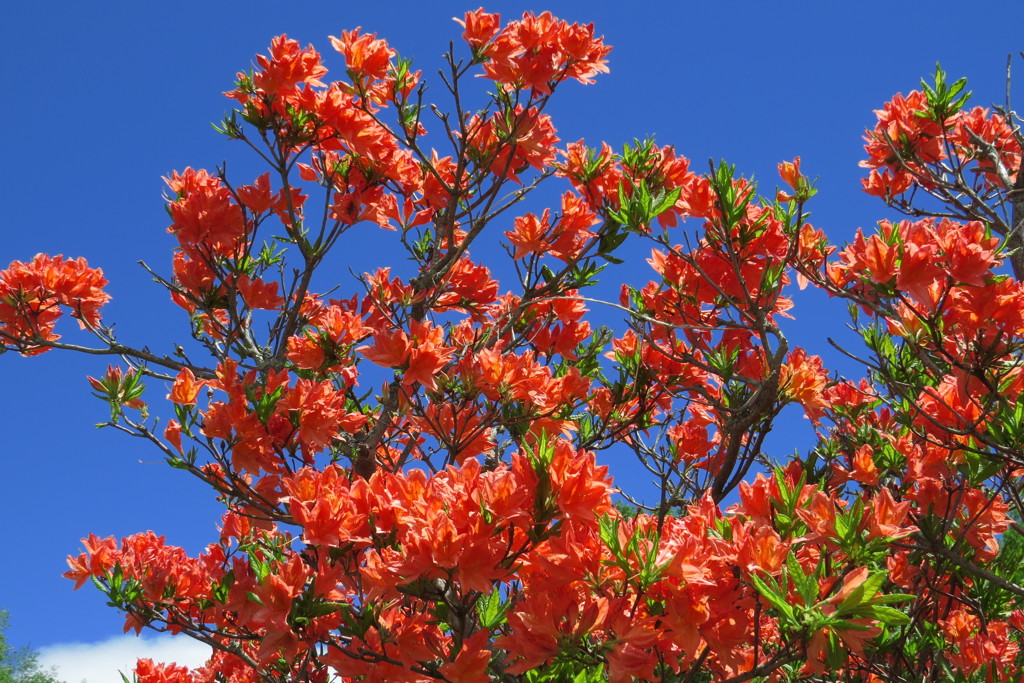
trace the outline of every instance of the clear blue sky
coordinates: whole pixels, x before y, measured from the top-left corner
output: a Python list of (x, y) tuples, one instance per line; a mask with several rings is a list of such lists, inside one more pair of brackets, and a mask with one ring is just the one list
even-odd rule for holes
[[(458, 40), (459, 28), (450, 20), (477, 5), (442, 1), (418, 3), (293, 2), (66, 2), (18, 2), (5, 11), (7, 55), (0, 63), (4, 83), (0, 196), (3, 206), (0, 266), (44, 252), (81, 256), (104, 269), (114, 301), (104, 310), (124, 341), (161, 350), (188, 335), (183, 316), (135, 262), (141, 259), (166, 274), (173, 243), (165, 231), (161, 176), (189, 165), (212, 168), (226, 159), (230, 171), (252, 168), (243, 148), (225, 142), (209, 127), (231, 106), (221, 93), (280, 32), (317, 46), (337, 72), (342, 64), (326, 37), (357, 26), (380, 34), (432, 78), (449, 40)], [(977, 104), (1003, 100), (1005, 56), (1023, 48), (1024, 8), (1009, 2), (974, 20), (962, 2), (683, 2), (608, 2), (492, 3), (486, 7), (510, 19), (527, 9), (549, 9), (563, 19), (595, 23), (612, 46), (611, 73), (589, 88), (570, 84), (559, 93), (553, 114), (562, 139), (614, 144), (651, 134), (705, 168), (708, 158), (724, 158), (773, 187), (777, 162), (801, 155), (806, 173), (821, 178), (812, 221), (839, 242), (890, 213), (860, 191), (861, 136), (876, 110), (895, 92), (913, 89), (939, 60), (951, 76), (968, 75)], [(4, 503), (5, 562), (0, 563), (0, 607), (11, 610), (10, 642), (38, 647), (74, 640), (97, 640), (120, 633), (122, 620), (89, 586), (74, 594), (61, 575), (66, 554), (79, 552), (79, 539), (88, 533), (119, 536), (152, 528), (194, 552), (214, 538), (219, 507), (199, 484), (165, 466), (153, 450), (109, 430), (91, 427), (104, 419), (104, 405), (91, 397), (84, 376), (102, 374), (107, 360), (52, 352), (28, 361), (7, 353), (0, 361), (4, 389), (0, 394), (0, 494)], [(798, 300), (793, 337), (814, 352), (827, 354), (824, 338), (845, 320), (845, 308), (813, 298)], [(805, 433), (776, 435), (778, 449), (807, 440), (806, 425), (793, 424)], [(146, 398), (159, 402), (167, 389), (153, 385)], [(377, 233), (368, 229), (357, 235), (371, 241)], [(647, 268), (640, 259), (629, 278)], [(1016, 65), (1024, 81), (1024, 60)]]

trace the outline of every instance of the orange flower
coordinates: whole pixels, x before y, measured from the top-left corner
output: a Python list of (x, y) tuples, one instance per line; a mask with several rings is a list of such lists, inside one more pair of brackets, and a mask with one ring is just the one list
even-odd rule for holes
[(164, 438), (181, 454), (183, 451), (181, 437), (181, 424), (176, 420), (171, 418), (168, 422), (164, 432)]
[(75, 580), (75, 591), (92, 577), (105, 574), (115, 563), (114, 555), (117, 549), (117, 544), (113, 537), (101, 539), (91, 533), (87, 538), (82, 540), (86, 552), (75, 558), (69, 556), (67, 560), (70, 570), (63, 574), (63, 578)]
[(802, 199), (806, 199), (807, 180), (800, 174), (800, 157), (798, 156), (791, 162), (782, 162), (778, 164), (778, 171), (781, 178), (796, 194), (790, 194), (779, 191), (777, 195), (778, 202), (788, 202), (798, 198)]
[(852, 462), (853, 467), (850, 476), (859, 483), (866, 486), (877, 486), (879, 483), (878, 473), (874, 458), (874, 449), (869, 445), (865, 444), (858, 448), (853, 457)]
[(278, 295), (278, 282), (266, 282), (259, 278), (253, 278), (243, 274), (237, 280), (235, 285), (246, 307), (250, 309), (279, 310), (284, 302), (284, 298)]
[[(272, 39), (269, 56), (257, 55), (257, 69), (252, 76), (252, 91), (240, 87), (224, 94), (244, 104), (250, 103), (254, 96), (265, 97), (279, 114), (286, 114), (286, 104), (292, 102), (299, 91), (299, 85), (306, 85), (323, 87), (324, 83), (318, 79), (327, 73), (327, 69), (322, 65), (319, 53), (311, 46), (302, 49), (297, 41), (288, 39), (286, 35), (281, 35)], [(244, 83), (247, 79), (246, 74), (239, 74), (239, 82)], [(263, 101), (257, 101), (257, 107), (262, 107)]]
[(498, 34), (500, 27), (500, 15), (496, 13), (485, 13), (482, 7), (474, 11), (465, 13), (464, 20), (454, 18), (453, 20), (465, 29), (462, 36), (469, 46), (475, 50), (478, 50), (486, 45)]
[[(81, 327), (97, 327), (100, 323), (99, 309), (111, 298), (103, 289), (107, 282), (100, 269), (90, 268), (85, 259), (67, 260), (61, 255), (53, 257), (39, 253), (30, 263), (13, 261), (7, 269), (0, 272), (0, 334), (14, 340), (29, 340), (36, 338), (47, 341), (54, 341), (60, 338), (52, 331), (61, 315), (60, 305), (71, 309), (73, 317), (78, 319)], [(29, 356), (45, 351), (47, 347), (26, 347), (18, 349)]]
[(198, 395), (203, 386), (209, 383), (205, 380), (201, 380), (197, 381), (191, 369), (187, 367), (183, 367), (179, 372), (175, 380), (170, 393), (167, 397), (170, 401), (180, 405), (195, 405), (197, 400)]
[(196, 261), (208, 261), (208, 253), (227, 254), (233, 253), (248, 230), (244, 213), (220, 178), (204, 170), (195, 170), (189, 167), (179, 174), (177, 170), (164, 180), (175, 196), (168, 201), (167, 207), (173, 221), (168, 231), (176, 236), (184, 252)]
[(359, 34), (360, 28), (350, 31), (343, 31), (340, 38), (329, 36), (331, 43), (335, 50), (344, 55), (347, 68), (355, 81), (363, 83), (373, 80), (380, 80), (385, 78), (390, 65), (390, 59), (395, 56), (395, 51), (389, 48), (385, 40), (377, 39), (376, 34)]
[(917, 531), (917, 527), (906, 523), (910, 511), (911, 501), (896, 502), (888, 488), (884, 488), (870, 500), (870, 513), (865, 515), (870, 537), (875, 538), (896, 539), (905, 537)]
[(412, 346), (405, 332), (401, 330), (381, 330), (373, 334), (373, 345), (359, 347), (358, 349), (367, 359), (376, 364), (385, 367), (396, 368), (402, 366), (410, 356)]
[(451, 661), (441, 664), (440, 673), (448, 680), (463, 683), (489, 683), (492, 679), (488, 672), (488, 668), (491, 658), (491, 652), (489, 648), (489, 633), (485, 630), (480, 630), (462, 642), (462, 647)]
[(549, 246), (548, 238), (550, 237), (552, 230), (550, 223), (550, 211), (546, 210), (540, 218), (531, 212), (513, 219), (513, 230), (504, 233), (515, 249), (512, 257), (517, 260), (531, 254), (543, 253)]
[(828, 403), (824, 393), (828, 379), (828, 373), (822, 366), (822, 359), (817, 356), (809, 356), (803, 348), (796, 348), (788, 357), (780, 372), (780, 390), (789, 399), (798, 401), (804, 408), (809, 418), (816, 423), (828, 407)]
[(586, 451), (576, 451), (568, 441), (560, 438), (555, 444), (550, 468), (551, 486), (556, 495), (559, 511), (567, 518), (587, 523), (596, 523), (598, 517), (609, 512), (612, 508), (610, 495), (614, 490), (607, 475), (608, 467), (596, 465), (594, 454)]
[(567, 78), (573, 78), (582, 83), (590, 83), (596, 74), (608, 72), (605, 58), (612, 48), (603, 44), (603, 37), (594, 38), (594, 25), (569, 24), (554, 17), (548, 11), (538, 15), (527, 11), (520, 20), (509, 23), (495, 39), (487, 54), (490, 58), (484, 66), (486, 76), (510, 89), (521, 87), (530, 88), (543, 95), (550, 94), (553, 86)]
[(781, 162), (778, 166), (780, 176), (785, 183), (794, 190), (799, 189), (801, 181), (803, 177), (800, 172), (800, 157), (796, 156), (792, 162)]

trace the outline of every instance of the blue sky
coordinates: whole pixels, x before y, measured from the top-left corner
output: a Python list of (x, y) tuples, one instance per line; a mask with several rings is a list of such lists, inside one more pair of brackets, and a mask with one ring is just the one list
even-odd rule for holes
[[(342, 64), (326, 37), (357, 26), (379, 33), (433, 79), (442, 52), (460, 33), (451, 18), (477, 6), (463, 3), (253, 2), (242, 3), (54, 2), (19, 3), (5, 11), (7, 55), (0, 63), (4, 86), (0, 196), (4, 206), (0, 266), (44, 252), (81, 256), (105, 270), (114, 299), (103, 312), (126, 342), (162, 349), (187, 335), (184, 318), (135, 261), (142, 260), (166, 274), (173, 244), (166, 232), (161, 176), (190, 165), (211, 168), (223, 161), (242, 178), (256, 168), (240, 146), (229, 144), (209, 128), (232, 104), (220, 94), (280, 32), (318, 47), (337, 72)], [(912, 89), (941, 62), (951, 77), (968, 76), (978, 105), (1003, 100), (1006, 55), (1019, 49), (1024, 10), (1010, 2), (976, 25), (962, 3), (872, 2), (598, 2), (492, 3), (486, 7), (511, 19), (525, 10), (549, 9), (564, 20), (594, 22), (611, 46), (610, 73), (588, 88), (569, 83), (558, 95), (552, 112), (562, 140), (621, 143), (650, 134), (691, 158), (696, 169), (722, 157), (763, 181), (766, 195), (776, 183), (775, 164), (800, 154), (806, 174), (820, 177), (812, 222), (840, 242), (891, 213), (860, 190), (863, 130), (891, 94)], [(199, 484), (163, 465), (157, 454), (143, 444), (91, 425), (104, 419), (104, 406), (90, 395), (84, 376), (102, 374), (108, 359), (51, 353), (38, 358), (0, 357), (4, 389), (0, 394), (0, 492), (7, 507), (5, 562), (0, 563), (0, 607), (11, 611), (10, 642), (38, 647), (105, 639), (120, 634), (122, 619), (87, 587), (75, 594), (61, 575), (66, 554), (79, 552), (79, 539), (88, 533), (119, 536), (152, 528), (194, 552), (214, 538), (219, 507)], [(824, 339), (845, 321), (845, 308), (813, 297), (799, 299), (791, 336), (814, 352), (828, 354)], [(808, 427), (794, 422), (793, 432), (774, 436), (781, 452), (806, 441)], [(375, 230), (358, 231), (353, 253), (372, 259)], [(623, 277), (648, 279), (642, 258)], [(167, 391), (154, 384), (146, 397), (157, 403)], [(439, 83), (427, 95), (442, 96)], [(67, 668), (68, 681), (81, 680)]]

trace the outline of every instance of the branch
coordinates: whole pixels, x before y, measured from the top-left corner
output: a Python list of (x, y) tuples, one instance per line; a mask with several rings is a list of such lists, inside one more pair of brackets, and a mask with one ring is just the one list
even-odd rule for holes
[(1024, 598), (1024, 588), (980, 567), (946, 547), (941, 541), (933, 540), (926, 546), (917, 546), (917, 549), (927, 552), (932, 552), (952, 562), (976, 577), (982, 578), (1019, 597)]

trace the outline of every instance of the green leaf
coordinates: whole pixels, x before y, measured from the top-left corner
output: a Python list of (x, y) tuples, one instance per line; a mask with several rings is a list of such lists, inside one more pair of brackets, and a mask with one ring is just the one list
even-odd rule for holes
[(815, 575), (808, 575), (804, 573), (802, 568), (794, 555), (790, 554), (786, 559), (787, 571), (805, 605), (810, 605), (815, 604), (818, 596), (818, 582)]
[(483, 628), (488, 630), (496, 628), (505, 622), (507, 613), (511, 605), (511, 601), (503, 603), (499, 589), (495, 589), (488, 597), (479, 599), (477, 603), (477, 608), (480, 618), (480, 623)]
[(619, 539), (618, 532), (621, 520), (604, 514), (599, 520), (599, 531), (600, 537), (616, 559), (622, 558), (622, 550)]
[(314, 602), (304, 607), (303, 612), (304, 616), (312, 619), (318, 617), (334, 613), (342, 610), (348, 607), (347, 603), (343, 603), (324, 601)]
[(895, 608), (879, 605), (874, 605), (866, 612), (870, 617), (875, 619), (880, 622), (890, 626), (899, 625), (903, 625), (911, 623), (911, 618), (903, 612)]
[(780, 595), (774, 591), (763, 581), (755, 575), (751, 575), (751, 581), (760, 594), (785, 617), (787, 621), (794, 622), (794, 616), (793, 607), (789, 604), (784, 596)]
[(882, 595), (878, 595), (868, 601), (867, 604), (874, 605), (892, 604), (896, 603), (903, 602), (917, 598), (918, 596), (910, 594), (884, 594)]
[(682, 188), (677, 188), (662, 196), (657, 205), (652, 209), (655, 216), (659, 215), (675, 206), (680, 196)]
[(866, 579), (849, 594), (837, 608), (837, 613), (845, 613), (850, 612), (856, 609), (860, 606), (868, 602), (875, 596), (887, 577), (886, 572), (880, 572), (871, 575)]

